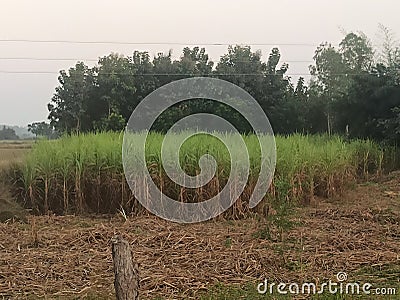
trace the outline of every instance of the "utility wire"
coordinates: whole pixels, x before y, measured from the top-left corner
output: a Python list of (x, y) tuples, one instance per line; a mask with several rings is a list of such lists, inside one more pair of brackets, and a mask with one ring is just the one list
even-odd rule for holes
[[(107, 75), (115, 75), (138, 76), (242, 76), (261, 76), (266, 74), (256, 73), (220, 73), (199, 74), (195, 73), (137, 73), (133, 74), (121, 73), (113, 72), (115, 73), (102, 73), (100, 74)], [(59, 72), (51, 71), (16, 71), (0, 70), (0, 73), (11, 74), (59, 74)], [(287, 75), (308, 75), (306, 74), (302, 74), (298, 73), (300, 74), (284, 74)], [(270, 75), (279, 76), (283, 76), (280, 74), (272, 74)]]
[(209, 43), (211, 42), (203, 43), (196, 43), (188, 42), (184, 43), (180, 42), (140, 42), (118, 41), (93, 41), (71, 40), (44, 40), (22, 39), (0, 39), (0, 42), (9, 43), (49, 43), (72, 44), (101, 44), (124, 45), (160, 45), (195, 46), (218, 46), (241, 45), (268, 46), (278, 46), (276, 45), (285, 46), (294, 46), (313, 47), (318, 46), (321, 44), (305, 43)]
[(0, 60), (22, 60), (41, 61), (96, 61), (97, 63), (98, 59), (82, 58), (48, 58), (30, 57), (0, 57)]
[[(0, 60), (17, 60), (46, 61), (95, 61), (99, 61), (99, 59), (87, 58), (50, 58), (30, 57), (0, 57)], [(285, 59), (285, 63), (311, 63), (315, 61), (309, 60), (292, 60), (286, 61)], [(234, 62), (243, 63), (247, 63), (251, 61), (245, 60), (241, 61), (236, 61)], [(211, 59), (210, 62), (212, 61)]]
[[(186, 73), (138, 73), (134, 74), (118, 73), (100, 73), (106, 75), (114, 75), (137, 76), (267, 76), (265, 77), (272, 76), (313, 76), (312, 74), (306, 73), (302, 73), (278, 74), (274, 74), (252, 73), (212, 73), (208, 74)], [(0, 70), (0, 74), (59, 74), (59, 72), (51, 71), (14, 71)], [(368, 73), (338, 73), (329, 75), (336, 76), (357, 76), (372, 75)]]

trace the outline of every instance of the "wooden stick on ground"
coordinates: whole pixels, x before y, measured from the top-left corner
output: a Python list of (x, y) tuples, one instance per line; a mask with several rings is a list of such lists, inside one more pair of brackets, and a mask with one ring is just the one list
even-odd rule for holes
[(138, 264), (132, 260), (132, 255), (129, 243), (117, 235), (111, 239), (112, 245), (112, 254), (114, 266), (114, 270), (115, 276), (114, 285), (116, 293), (116, 300), (139, 300), (139, 277)]

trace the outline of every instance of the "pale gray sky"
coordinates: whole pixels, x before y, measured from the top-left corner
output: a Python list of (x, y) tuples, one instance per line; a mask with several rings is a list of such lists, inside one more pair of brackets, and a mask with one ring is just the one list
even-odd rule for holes
[[(59, 1), (53, 0), (2, 0), (0, 14), (0, 40), (11, 39), (138, 42), (149, 43), (188, 43), (202, 45), (202, 43), (244, 44), (265, 43), (273, 44), (279, 47), (282, 53), (282, 62), (290, 61), (288, 74), (308, 73), (308, 66), (312, 61), (313, 52), (319, 43), (326, 41), (338, 44), (343, 36), (339, 28), (349, 31), (363, 31), (377, 44), (378, 22), (390, 28), (400, 37), (399, 0), (304, 0), (300, 1), (290, 0), (269, 1), (255, 0), (201, 0), (197, 1), (179, 0), (132, 0), (128, 1), (78, 0)], [(153, 54), (173, 48), (175, 55), (179, 55), (184, 46), (156, 45), (81, 44), (8, 42), (0, 41), (0, 124), (21, 125), (25, 126), (34, 121), (47, 120), (47, 105), (57, 85), (57, 74), (26, 74), (4, 73), (4, 71), (56, 72), (74, 65), (75, 61), (61, 61), (5, 60), (1, 58), (59, 58), (96, 59), (101, 56), (114, 52), (130, 55), (135, 50), (148, 50)], [(227, 46), (205, 46), (212, 59), (216, 61), (227, 50)], [(273, 46), (254, 46), (253, 50), (262, 49), (264, 61)], [(312, 44), (316, 46), (283, 46), (283, 44)], [(311, 61), (304, 63), (290, 63), (299, 60)]]

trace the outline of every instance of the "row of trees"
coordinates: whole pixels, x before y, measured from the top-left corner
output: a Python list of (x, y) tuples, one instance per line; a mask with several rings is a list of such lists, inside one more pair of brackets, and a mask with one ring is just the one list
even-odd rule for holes
[[(382, 26), (381, 30), (384, 34), (384, 45), (379, 57), (366, 36), (358, 33), (347, 33), (337, 49), (328, 43), (323, 43), (315, 50), (314, 65), (310, 66), (311, 81), (307, 84), (301, 76), (294, 85), (287, 73), (290, 65), (280, 62), (281, 55), (278, 48), (273, 48), (265, 63), (262, 59), (260, 51), (254, 51), (248, 46), (231, 46), (216, 64), (210, 60), (204, 48), (184, 48), (181, 57), (173, 61), (171, 52), (159, 54), (153, 58), (146, 52), (135, 51), (131, 57), (113, 54), (100, 58), (97, 66), (90, 68), (81, 61), (67, 71), (60, 71), (59, 84), (48, 107), (50, 123), (58, 133), (84, 132), (96, 130), (119, 130), (123, 129), (132, 112), (141, 100), (157, 88), (175, 80), (197, 76), (211, 76), (229, 81), (243, 88), (257, 100), (268, 116), (276, 133), (287, 134), (294, 132), (319, 133), (317, 132), (346, 133), (352, 137), (369, 137), (381, 140), (397, 141), (400, 137), (400, 51), (389, 30)], [(206, 100), (192, 101), (188, 100), (162, 114), (154, 126), (154, 130), (165, 131), (177, 120), (187, 115), (198, 112), (212, 112), (228, 118), (240, 130), (244, 132), (249, 131), (247, 124), (238, 114), (215, 102)]]
[(18, 140), (19, 138), (19, 137), (16, 133), (14, 129), (11, 128), (4, 125), (3, 126), (0, 130), (0, 140)]

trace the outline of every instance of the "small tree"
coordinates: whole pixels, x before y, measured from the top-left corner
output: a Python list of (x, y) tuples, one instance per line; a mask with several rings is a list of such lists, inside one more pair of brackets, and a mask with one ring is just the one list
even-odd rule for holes
[(33, 123), (28, 125), (28, 131), (33, 133), (36, 137), (40, 136), (45, 137), (49, 139), (53, 138), (55, 135), (55, 133), (52, 125), (45, 122), (35, 122)]

